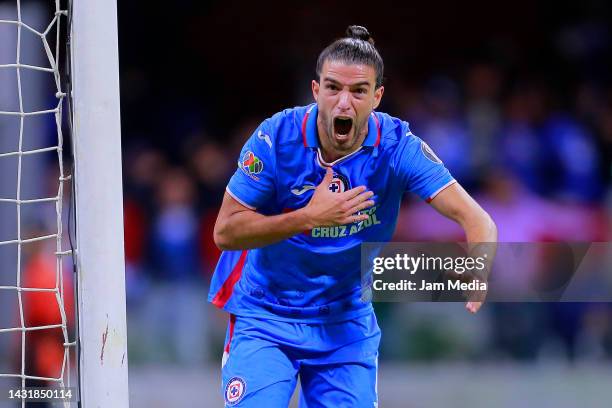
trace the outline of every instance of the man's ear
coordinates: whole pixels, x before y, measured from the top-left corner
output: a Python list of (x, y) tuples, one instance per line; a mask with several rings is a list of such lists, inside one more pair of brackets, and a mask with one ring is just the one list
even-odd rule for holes
[(384, 93), (384, 86), (381, 86), (375, 90), (374, 98), (375, 100), (374, 104), (373, 109), (376, 109), (379, 105), (381, 101), (382, 97)]
[(312, 84), (311, 85), (313, 96), (316, 102), (318, 102), (318, 96), (320, 87), (319, 83), (315, 80), (312, 80)]

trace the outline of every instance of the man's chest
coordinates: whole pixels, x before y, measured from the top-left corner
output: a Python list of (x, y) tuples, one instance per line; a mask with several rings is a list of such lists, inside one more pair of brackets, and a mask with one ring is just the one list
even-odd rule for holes
[[(316, 152), (310, 152), (304, 155), (277, 163), (277, 202), (283, 210), (300, 208), (305, 206), (311, 199), (315, 189), (321, 184), (328, 166), (320, 160)], [(363, 152), (358, 152), (358, 156), (335, 162), (331, 167), (333, 171), (333, 178), (327, 187), (329, 191), (339, 194), (359, 186), (365, 186), (368, 191), (373, 191), (376, 198), (380, 198), (388, 196), (393, 188), (392, 173), (384, 161)]]

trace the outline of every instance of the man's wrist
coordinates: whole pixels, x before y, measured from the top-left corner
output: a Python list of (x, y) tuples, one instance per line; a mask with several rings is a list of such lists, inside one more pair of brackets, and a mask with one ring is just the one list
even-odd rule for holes
[(300, 231), (305, 231), (310, 230), (316, 227), (309, 210), (307, 206), (297, 210), (292, 213), (296, 217), (296, 223)]

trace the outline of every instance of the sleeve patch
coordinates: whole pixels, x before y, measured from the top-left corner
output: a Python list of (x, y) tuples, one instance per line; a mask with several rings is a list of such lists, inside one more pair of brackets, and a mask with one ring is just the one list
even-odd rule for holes
[(426, 158), (434, 163), (438, 164), (442, 164), (442, 162), (439, 158), (428, 145), (425, 141), (421, 141), (421, 149), (423, 153)]
[(247, 151), (240, 160), (238, 164), (239, 168), (248, 176), (254, 180), (259, 181), (257, 174), (261, 173), (264, 167), (263, 161), (259, 158), (251, 151)]

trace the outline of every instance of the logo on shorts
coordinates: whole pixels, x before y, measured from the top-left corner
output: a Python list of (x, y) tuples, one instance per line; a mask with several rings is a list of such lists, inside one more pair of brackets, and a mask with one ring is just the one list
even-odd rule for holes
[(433, 162), (437, 164), (441, 164), (442, 162), (438, 157), (428, 145), (426, 142), (422, 141), (421, 144), (421, 149), (426, 158)]
[(234, 405), (241, 401), (244, 396), (246, 392), (246, 383), (242, 378), (238, 377), (232, 377), (228, 382), (225, 388), (225, 400), (227, 405)]
[(262, 172), (264, 166), (262, 161), (250, 151), (247, 151), (243, 156), (239, 164), (240, 168), (250, 177), (257, 181), (259, 179), (256, 175)]

